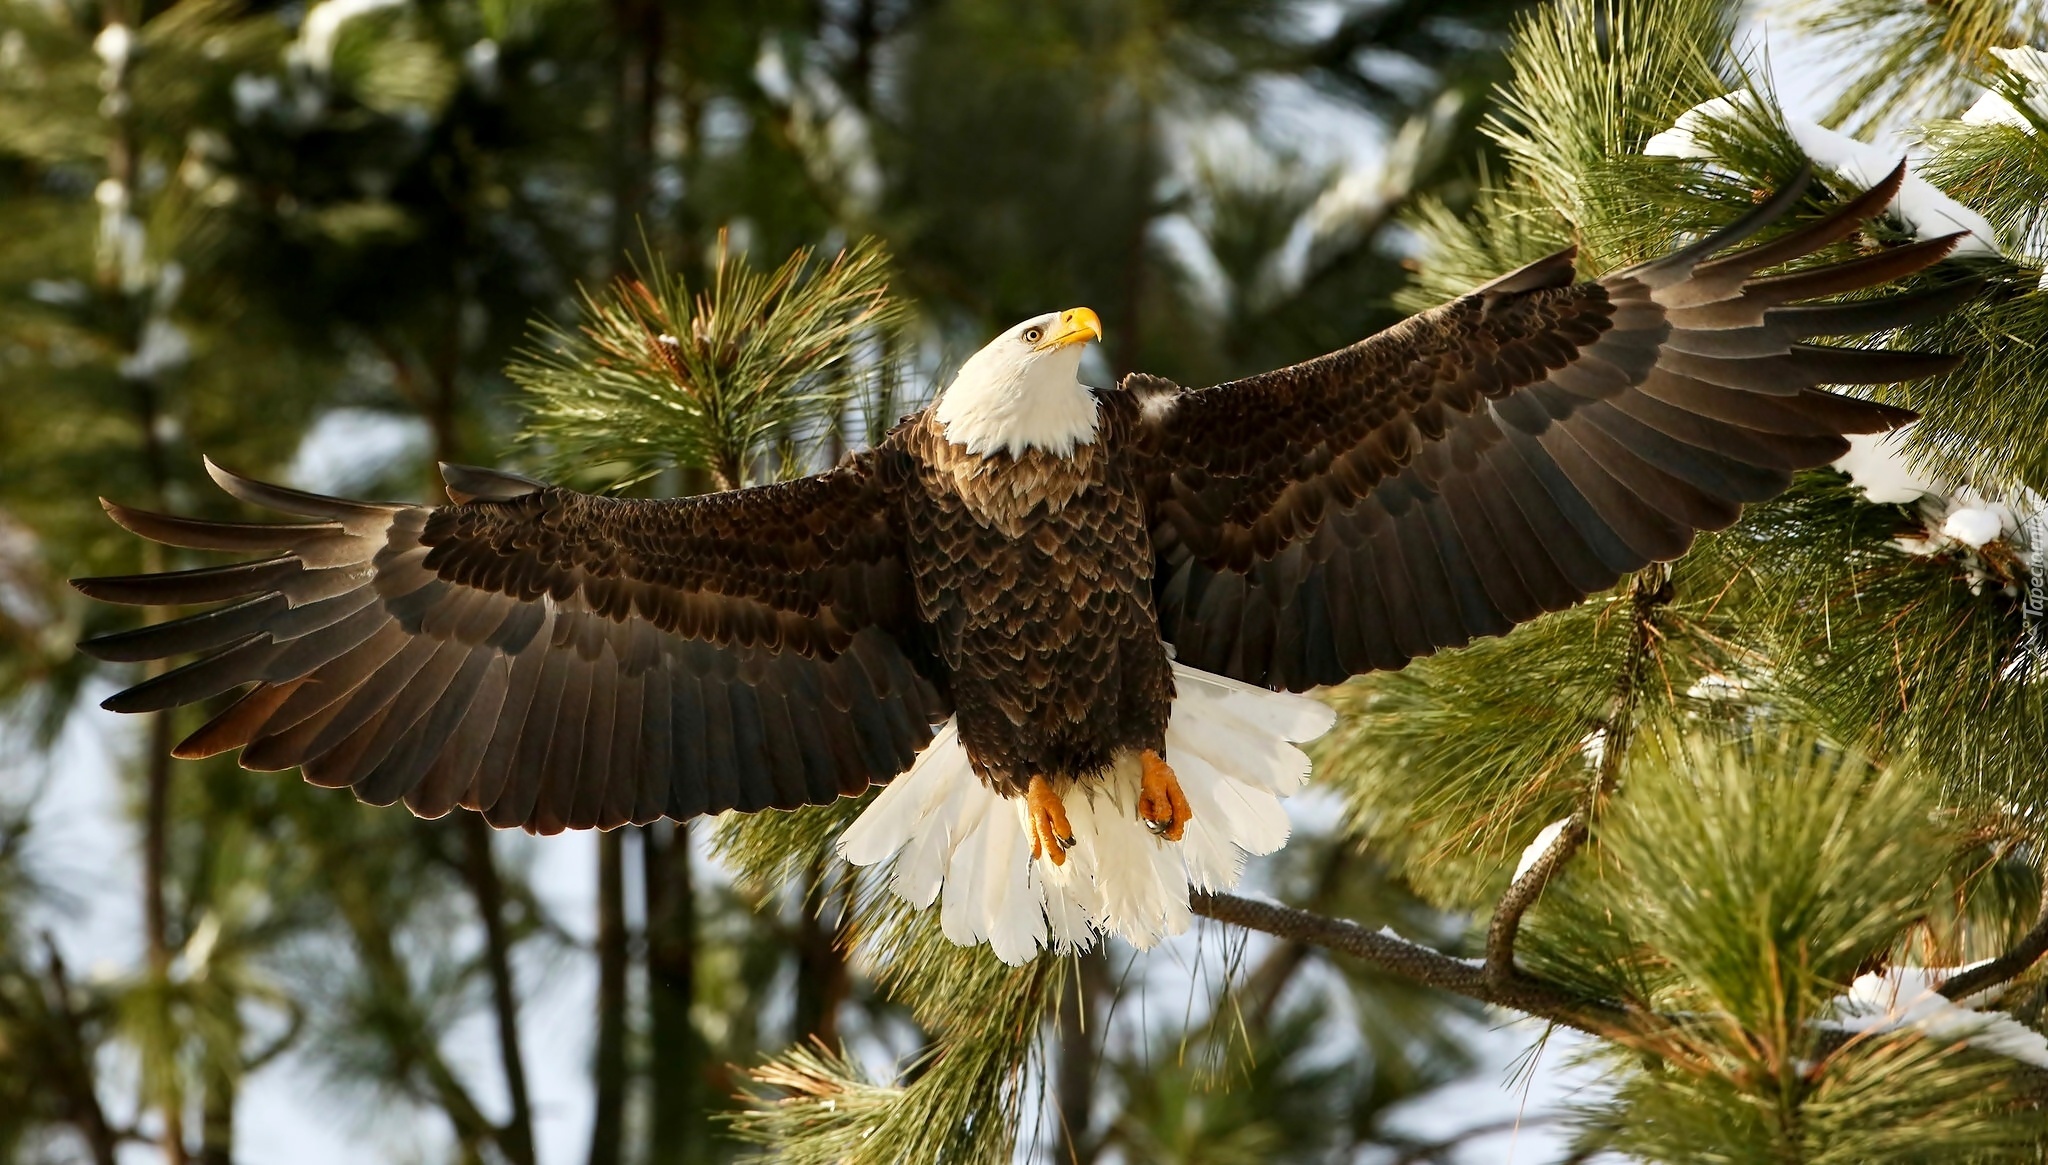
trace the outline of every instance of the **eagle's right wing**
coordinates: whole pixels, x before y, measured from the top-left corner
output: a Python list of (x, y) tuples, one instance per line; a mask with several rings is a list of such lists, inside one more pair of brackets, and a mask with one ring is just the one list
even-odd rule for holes
[(647, 502), (585, 495), (495, 471), (444, 466), (454, 506), (359, 503), (259, 483), (207, 465), (218, 485), (245, 502), (312, 520), (285, 524), (223, 524), (106, 506), (122, 526), (165, 545), (268, 556), (238, 564), (151, 575), (76, 580), (86, 595), (117, 603), (168, 606), (227, 601), (201, 614), (100, 637), (81, 646), (104, 660), (143, 661), (199, 656), (109, 698), (105, 706), (124, 713), (168, 709), (255, 685), (177, 747), (177, 756), (202, 756), (240, 747), (243, 766), (264, 771), (303, 766), (307, 780), (435, 817), (458, 805), (480, 810), (492, 824), (544, 831), (827, 802), (902, 772), (950, 709), (918, 641), (909, 583), (874, 454), (800, 481), (684, 499)]
[(1185, 393), (1148, 377), (1126, 382), (1144, 400), (1138, 440), (1148, 482), (1161, 626), (1185, 663), (1249, 682), (1298, 690), (1403, 663), (1574, 603), (1648, 563), (1682, 555), (1698, 531), (1729, 526), (1743, 505), (1776, 496), (1798, 470), (1828, 464), (1848, 448), (1842, 434), (1884, 431), (1913, 414), (1819, 387), (1910, 380), (1952, 367), (1946, 355), (1810, 344), (1810, 337), (1877, 333), (1948, 312), (1975, 293), (1967, 284), (1851, 302), (1798, 302), (1872, 288), (1930, 265), (1954, 247), (1954, 237), (1907, 244), (1830, 265), (1759, 276), (1847, 237), (1895, 196), (1903, 168), (1832, 215), (1750, 248), (1717, 255), (1786, 214), (1806, 185), (1802, 178), (1723, 230), (1671, 255), (1594, 280), (1578, 281), (1567, 250), (1342, 350), (1288, 368)]

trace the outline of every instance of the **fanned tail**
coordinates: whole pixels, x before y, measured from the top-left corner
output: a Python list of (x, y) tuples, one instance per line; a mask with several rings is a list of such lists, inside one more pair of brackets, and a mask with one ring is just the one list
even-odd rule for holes
[(1154, 836), (1137, 818), (1140, 772), (1135, 756), (1123, 758), (1103, 780), (1068, 790), (1064, 804), (1077, 841), (1063, 866), (1031, 859), (1025, 803), (1003, 797), (977, 778), (950, 721), (911, 768), (888, 786), (839, 840), (840, 853), (862, 867), (896, 859), (892, 889), (907, 902), (925, 908), (944, 891), (940, 922), (947, 937), (964, 946), (986, 941), (1004, 962), (1021, 965), (1045, 946), (1061, 951), (1089, 949), (1098, 933), (1114, 934), (1142, 948), (1189, 929), (1188, 890), (1224, 890), (1237, 884), (1246, 857), (1274, 852), (1286, 844), (1290, 824), (1280, 801), (1300, 788), (1311, 765), (1297, 745), (1327, 732), (1335, 717), (1327, 706), (1303, 696), (1274, 692), (1175, 663), (1176, 697), (1166, 735), (1166, 754), (1194, 811), (1184, 838), (1175, 844)]

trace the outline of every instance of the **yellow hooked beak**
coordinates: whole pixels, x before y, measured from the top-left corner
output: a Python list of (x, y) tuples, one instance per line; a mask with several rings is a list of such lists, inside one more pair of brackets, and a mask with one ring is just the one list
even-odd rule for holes
[(1085, 307), (1078, 307), (1061, 312), (1058, 323), (1048, 335), (1036, 345), (1036, 349), (1042, 351), (1095, 340), (1100, 341), (1103, 335), (1100, 320), (1094, 311)]

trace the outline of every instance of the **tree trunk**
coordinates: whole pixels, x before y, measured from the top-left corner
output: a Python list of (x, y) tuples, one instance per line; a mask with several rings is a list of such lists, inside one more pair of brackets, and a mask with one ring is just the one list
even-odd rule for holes
[(627, 931), (624, 913), (623, 833), (614, 830), (598, 835), (598, 917), (596, 948), (598, 964), (597, 1033), (593, 1072), (595, 1087), (593, 1123), (588, 1159), (590, 1165), (618, 1165), (622, 1157), (623, 1118), (627, 1081), (626, 1047), (627, 969)]
[(679, 823), (668, 829), (659, 824), (642, 829), (643, 865), (647, 897), (646, 974), (650, 1037), (648, 1073), (650, 1088), (648, 1165), (692, 1165), (705, 1159), (708, 1147), (704, 1078), (707, 1052), (689, 1015), (695, 998), (696, 919), (688, 825)]
[(1122, 316), (1116, 329), (1116, 341), (1105, 354), (1111, 357), (1112, 377), (1117, 381), (1136, 370), (1142, 355), (1143, 306), (1146, 293), (1146, 256), (1150, 227), (1160, 211), (1148, 193), (1159, 175), (1154, 156), (1156, 139), (1153, 122), (1156, 114), (1148, 107), (1142, 114), (1141, 131), (1134, 152), (1142, 176), (1141, 187), (1148, 192), (1144, 210), (1136, 216), (1126, 242)]
[[(146, 758), (143, 833), (144, 922), (147, 971), (153, 986), (153, 1006), (168, 1009), (172, 955), (168, 897), (168, 855), (175, 732), (174, 709), (163, 709), (150, 714)], [(155, 1029), (169, 1035), (171, 1046), (158, 1050), (167, 1067), (159, 1102), (163, 1124), (161, 1142), (167, 1165), (186, 1165), (189, 1159), (183, 1124), (184, 1088), (177, 1069), (180, 1038), (174, 1018), (165, 1014)], [(150, 475), (153, 500), (159, 510), (167, 509), (168, 468), (161, 437), (160, 410), (155, 386), (145, 381), (135, 385), (145, 464)], [(144, 547), (143, 561), (146, 572), (165, 570), (163, 549), (152, 542)], [(167, 613), (164, 608), (150, 607), (144, 610), (145, 623), (159, 623)], [(144, 669), (152, 677), (168, 670), (159, 660)]]
[[(233, 1165), (235, 1122), (235, 1108), (239, 1083), (235, 1066), (221, 1063), (209, 1064), (205, 1072), (201, 1110), (201, 1143), (198, 1156), (199, 1165)], [(239, 1047), (227, 1050), (238, 1053)]]
[(837, 1019), (840, 1006), (851, 993), (851, 980), (842, 943), (846, 884), (842, 876), (832, 888), (825, 884), (830, 864), (822, 857), (813, 864), (806, 883), (816, 896), (815, 909), (808, 903), (799, 911), (801, 920), (796, 949), (797, 963), (796, 998), (791, 1032), (797, 1043), (813, 1038), (829, 1048), (838, 1045)]
[[(148, 974), (152, 984), (151, 1007), (169, 1008), (171, 949), (169, 934), (167, 891), (167, 860), (173, 736), (172, 711), (164, 710), (151, 714), (145, 779), (144, 874), (145, 939)], [(167, 1165), (186, 1165), (189, 1160), (183, 1121), (184, 1092), (178, 1066), (179, 1041), (174, 1019), (166, 1015), (158, 1029), (170, 1034), (171, 1045), (157, 1050), (166, 1058), (165, 1077), (158, 1099), (162, 1119), (161, 1144)]]
[[(492, 849), (492, 830), (479, 813), (465, 812), (458, 815), (465, 850), (460, 872), (476, 904), (485, 935), (485, 960), (490, 986), (499, 1055), (511, 1109), (506, 1125), (497, 1130), (495, 1140), (511, 1165), (534, 1165), (532, 1118), (520, 1039), (518, 994), (510, 963), (512, 939), (504, 920), (504, 889)], [(450, 343), (427, 371), (431, 396), (414, 396), (430, 429), (435, 459), (439, 462), (464, 461), (459, 425), (460, 392), (459, 377), (460, 352), (453, 344), (460, 329), (451, 324), (446, 330)], [(383, 348), (401, 385), (415, 380), (402, 348), (387, 342)]]
[(479, 814), (467, 813), (460, 815), (466, 843), (465, 877), (475, 898), (485, 931), (487, 968), (491, 986), (499, 1052), (512, 1112), (498, 1142), (512, 1165), (534, 1165), (531, 1113), (519, 1036), (518, 999), (510, 965), (510, 939), (503, 917), (503, 888), (491, 848), (491, 829)]
[(43, 937), (46, 963), (48, 1010), (57, 1021), (60, 1044), (58, 1072), (64, 1079), (49, 1083), (64, 1092), (64, 1114), (84, 1139), (95, 1165), (117, 1165), (118, 1138), (107, 1119), (97, 1094), (98, 1080), (93, 1048), (88, 1045), (82, 1022), (73, 1005), (72, 992), (65, 965), (52, 937), (46, 933)]
[[(647, 199), (659, 86), (662, 7), (656, 0), (611, 0), (614, 29), (611, 147), (611, 192), (613, 200), (609, 257), (615, 277), (627, 274), (626, 253)], [(596, 951), (598, 966), (597, 1035), (593, 1066), (594, 1110), (588, 1158), (590, 1165), (618, 1165), (623, 1156), (624, 1114), (629, 1082), (627, 1031), (629, 940), (624, 911), (624, 832), (611, 832), (600, 835)]]
[(662, 5), (652, 0), (612, 0), (612, 19), (616, 29), (612, 126), (612, 184), (611, 262), (622, 267), (625, 252), (632, 244), (648, 199), (658, 108), (662, 97), (660, 70), (663, 57), (664, 14)]
[(1069, 977), (1058, 1020), (1059, 1051), (1056, 1084), (1057, 1116), (1061, 1141), (1056, 1159), (1066, 1165), (1093, 1165), (1100, 1147), (1098, 1138), (1092, 1135), (1093, 1105), (1101, 1069), (1100, 1045), (1111, 986), (1105, 941), (1098, 941), (1094, 949), (1077, 960), (1077, 973)]

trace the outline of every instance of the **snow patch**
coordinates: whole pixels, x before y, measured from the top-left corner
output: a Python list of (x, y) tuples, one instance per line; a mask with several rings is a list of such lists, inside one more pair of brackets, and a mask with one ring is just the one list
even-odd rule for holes
[(479, 90), (487, 94), (495, 94), (499, 85), (499, 64), (501, 53), (499, 44), (494, 39), (484, 38), (473, 43), (463, 52), (463, 64), (465, 73)]
[(53, 306), (76, 306), (86, 303), (90, 298), (90, 291), (83, 282), (71, 279), (63, 280), (35, 279), (28, 284), (27, 291), (29, 297), (37, 302)]
[(1693, 683), (1686, 692), (1688, 698), (1709, 701), (1730, 701), (1743, 699), (1751, 692), (1753, 685), (1748, 679), (1719, 672), (1709, 672)]
[(1518, 862), (1512, 881), (1519, 882), (1541, 859), (1571, 821), (1570, 817), (1547, 824), (1524, 849)]
[(191, 358), (192, 350), (189, 338), (182, 328), (160, 315), (153, 315), (144, 324), (136, 350), (119, 361), (118, 370), (124, 378), (134, 381), (155, 380), (186, 365)]
[[(1990, 50), (2021, 85), (2025, 111), (2015, 107), (2004, 93), (1989, 89), (1960, 119), (1963, 123), (1975, 125), (2003, 125), (2031, 134), (2037, 133), (2037, 122), (2048, 120), (2048, 54), (2036, 49), (2020, 48), (1994, 48)], [(2036, 289), (2048, 291), (2048, 263), (2042, 260), (2048, 253), (2048, 227), (2037, 219), (2020, 245), (2026, 249), (2033, 264), (2042, 268)]]
[(236, 75), (231, 81), (230, 92), (238, 120), (246, 123), (255, 121), (271, 111), (282, 108), (284, 104), (281, 83), (276, 77), (243, 72)]
[(1580, 749), (1589, 765), (1596, 768), (1605, 762), (1607, 739), (1607, 731), (1605, 727), (1596, 727), (1585, 735), (1580, 742)]
[(2017, 523), (2011, 522), (2010, 512), (2005, 506), (1992, 504), (1980, 506), (1965, 506), (1949, 513), (1940, 528), (1943, 535), (1973, 549), (1980, 548), (2000, 536), (2008, 527), (2017, 528)]
[(131, 56), (134, 44), (134, 33), (123, 23), (116, 21), (105, 25), (94, 38), (92, 46), (95, 53), (109, 70), (117, 73), (125, 67)]
[[(1993, 48), (1989, 51), (2024, 84), (2024, 101), (2035, 117), (2048, 119), (2048, 54), (2036, 49), (2021, 47), (2017, 48)], [(2000, 92), (1988, 91), (1959, 119), (1966, 123), (2006, 125), (2030, 132), (2034, 132), (2035, 124)]]
[(334, 51), (343, 27), (349, 21), (380, 10), (403, 6), (407, 0), (322, 0), (307, 11), (299, 30), (298, 41), (294, 48), (297, 59), (316, 71), (325, 73), (332, 68)]
[(2024, 485), (1988, 494), (1971, 485), (1927, 476), (1909, 466), (1902, 450), (1910, 425), (1883, 435), (1850, 437), (1851, 451), (1833, 464), (1846, 473), (1872, 503), (1914, 505), (1924, 524), (1923, 533), (1897, 536), (1893, 543), (1901, 552), (1920, 557), (1954, 555), (1963, 567), (1973, 592), (1980, 593), (1988, 582), (2008, 594), (2018, 594), (2014, 582), (2000, 580), (1988, 569), (1980, 551), (1995, 543), (2037, 552), (2045, 549), (2038, 538), (2042, 515), (2048, 511), (2048, 500)]
[(1873, 504), (1900, 504), (1916, 502), (1924, 497), (1941, 493), (1938, 485), (1912, 468), (1903, 452), (1904, 436), (1911, 425), (1885, 433), (1848, 435), (1850, 450), (1833, 463), (1833, 467), (1847, 474)]
[(2048, 1038), (1999, 1011), (1978, 1011), (1971, 1005), (1984, 997), (1980, 995), (1953, 1002), (1938, 992), (1939, 985), (1967, 967), (1950, 968), (1901, 966), (1857, 977), (1846, 994), (1835, 999), (1837, 1018), (1827, 1026), (1853, 1033), (1913, 1031), (1935, 1040), (1964, 1042), (1973, 1048), (2036, 1066), (2048, 1068)]
[[(1889, 209), (1921, 240), (1967, 231), (1954, 253), (1998, 254), (1995, 229), (1982, 216), (1943, 193), (1927, 181), (1908, 173)], [(1861, 186), (1870, 187), (1885, 178), (1900, 162), (1900, 155), (1796, 116), (1780, 113), (1782, 121), (1801, 150), (1818, 164)], [(1699, 136), (1708, 124), (1753, 112), (1756, 98), (1750, 92), (1737, 92), (1704, 102), (1683, 113), (1670, 129), (1653, 136), (1644, 146), (1645, 155), (1703, 159), (1713, 156)]]

